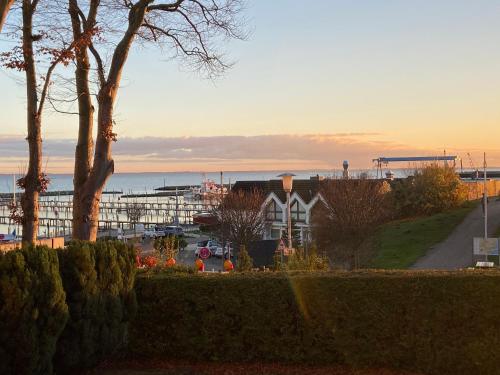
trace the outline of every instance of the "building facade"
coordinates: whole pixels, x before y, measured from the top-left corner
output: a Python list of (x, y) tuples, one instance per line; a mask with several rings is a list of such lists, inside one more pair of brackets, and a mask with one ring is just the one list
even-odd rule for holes
[[(263, 237), (264, 240), (278, 239), (282, 238), (287, 229), (287, 206), (286, 195), (283, 189), (281, 180), (272, 180), (268, 181), (240, 181), (235, 184), (231, 190), (236, 191), (241, 190), (249, 192), (253, 190), (257, 190), (264, 194), (265, 198), (262, 208), (265, 212), (266, 224), (266, 228)], [(312, 217), (314, 210), (321, 198), (319, 192), (320, 187), (322, 180), (316, 176), (308, 180), (294, 180), (293, 187), (290, 198), (292, 224), (298, 238), (299, 237), (302, 243), (310, 239)]]

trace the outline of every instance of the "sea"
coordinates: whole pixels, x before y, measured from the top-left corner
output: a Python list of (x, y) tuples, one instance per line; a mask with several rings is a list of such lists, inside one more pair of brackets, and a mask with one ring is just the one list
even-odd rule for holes
[[(165, 186), (182, 186), (186, 185), (193, 186), (200, 185), (204, 179), (210, 179), (220, 184), (221, 176), (220, 172), (166, 172), (162, 173), (158, 172), (156, 173), (121, 173), (113, 174), (107, 182), (105, 190), (110, 191), (121, 192), (125, 194), (133, 193), (138, 194), (154, 192), (154, 189)], [(223, 180), (225, 184), (233, 184), (237, 181), (268, 180), (273, 179), (279, 179), (278, 175), (284, 171), (230, 171), (228, 172), (223, 172)], [(70, 174), (49, 174), (50, 182), (48, 191), (73, 191), (73, 176)], [(290, 171), (295, 174), (297, 179), (307, 179), (317, 175), (330, 177), (340, 175), (341, 171), (317, 170)], [(0, 174), (0, 193), (12, 193), (13, 185), (13, 174)]]

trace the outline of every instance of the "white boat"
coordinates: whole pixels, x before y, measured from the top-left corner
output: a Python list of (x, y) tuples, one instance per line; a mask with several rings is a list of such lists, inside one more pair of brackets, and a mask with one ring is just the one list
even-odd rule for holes
[(0, 242), (8, 242), (15, 241), (17, 237), (16, 232), (16, 230), (15, 230), (10, 234), (0, 234)]
[(228, 191), (227, 187), (216, 183), (215, 181), (205, 178), (204, 178), (200, 186), (193, 187), (190, 191), (184, 194), (184, 197), (189, 198), (195, 199), (199, 200), (212, 199), (219, 197), (222, 195), (226, 195)]

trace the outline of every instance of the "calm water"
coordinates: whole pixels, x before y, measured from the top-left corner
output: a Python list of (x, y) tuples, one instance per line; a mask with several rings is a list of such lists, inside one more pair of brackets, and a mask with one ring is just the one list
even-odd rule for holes
[[(220, 183), (220, 173), (180, 172), (170, 173), (121, 173), (112, 175), (106, 186), (106, 191), (122, 191), (126, 193), (134, 192), (135, 193), (152, 192), (155, 188), (163, 186), (188, 185), (199, 185), (205, 177)], [(276, 179), (279, 174), (284, 171), (256, 171), (254, 172), (225, 172), (223, 176), (224, 178), (224, 183), (234, 183), (240, 180), (263, 180)], [(50, 174), (51, 182), (49, 187), (49, 191), (58, 191), (73, 190), (73, 176), (69, 174)], [(0, 193), (12, 192), (13, 179), (12, 175), (0, 174)], [(312, 171), (294, 171), (298, 178), (309, 178), (316, 175), (333, 175), (333, 172), (325, 171)]]
[[(220, 182), (220, 172), (203, 173), (199, 172), (168, 172), (166, 173), (119, 173), (112, 175), (105, 188), (106, 191), (123, 191), (123, 193), (142, 193), (147, 192), (151, 193), (154, 189), (162, 186), (191, 185), (199, 185), (205, 177), (213, 180), (218, 183)], [(283, 171), (234, 171), (230, 172), (224, 172), (224, 183), (235, 183), (236, 181), (263, 180), (277, 179), (277, 175), (283, 173)], [(49, 191), (69, 191), (73, 190), (72, 174), (50, 174), (51, 182), (49, 187)], [(296, 179), (307, 179), (313, 176), (319, 175), (328, 177), (333, 176), (341, 176), (342, 172), (339, 170), (300, 170), (291, 172), (297, 175)], [(13, 176), (9, 174), (0, 174), (0, 193), (7, 193), (12, 192), (13, 180)], [(358, 175), (361, 173), (367, 173), (371, 178), (376, 176), (376, 169), (368, 169), (366, 170), (352, 170), (351, 175)], [(405, 177), (411, 174), (412, 170), (408, 169), (392, 169), (396, 177)]]

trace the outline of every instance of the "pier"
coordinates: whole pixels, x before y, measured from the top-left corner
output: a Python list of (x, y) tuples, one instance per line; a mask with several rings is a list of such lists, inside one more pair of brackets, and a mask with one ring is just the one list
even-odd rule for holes
[[(125, 201), (127, 199), (118, 199), (100, 202), (100, 207), (98, 224), (99, 230), (107, 230), (119, 228), (124, 229), (133, 229), (138, 224), (142, 224), (146, 228), (151, 228), (157, 225), (173, 225), (190, 226), (194, 225), (192, 217), (194, 213), (212, 211), (217, 201), (188, 201), (179, 196), (177, 200), (171, 197), (164, 197), (163, 201), (158, 198), (155, 202), (144, 200)], [(46, 197), (39, 200), (39, 225), (41, 234), (66, 235), (70, 234), (72, 229), (72, 200), (63, 200)], [(10, 205), (12, 201), (8, 199), (0, 199), (0, 225), (8, 226), (12, 228), (18, 228), (21, 226), (14, 223), (10, 217)]]

